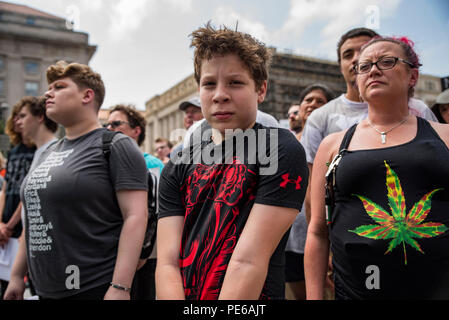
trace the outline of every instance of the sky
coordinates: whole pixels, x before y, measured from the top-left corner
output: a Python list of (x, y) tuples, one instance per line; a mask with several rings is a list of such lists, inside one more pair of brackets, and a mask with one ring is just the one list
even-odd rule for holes
[(449, 0), (245, 0), (32, 0), (6, 0), (6, 1), (25, 5), (74, 21), (75, 31), (89, 33), (89, 44), (97, 46), (97, 51), (90, 62), (90, 67), (102, 75), (106, 88), (105, 108), (121, 103), (134, 104), (139, 109), (144, 109), (145, 102), (156, 95), (161, 94), (193, 73), (193, 50), (190, 46), (189, 34), (209, 21), (215, 26), (223, 25), (249, 33), (269, 46), (275, 47), (278, 51), (337, 61), (336, 46), (341, 35), (351, 28), (364, 26), (372, 28), (382, 35), (407, 36), (415, 42), (415, 48), (423, 65), (421, 73), (442, 77), (449, 76)]

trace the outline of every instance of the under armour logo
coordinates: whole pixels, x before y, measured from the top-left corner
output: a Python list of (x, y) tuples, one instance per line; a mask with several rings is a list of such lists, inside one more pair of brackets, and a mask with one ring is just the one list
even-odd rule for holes
[(286, 188), (287, 184), (290, 183), (297, 185), (295, 189), (297, 190), (301, 189), (300, 183), (302, 180), (301, 175), (300, 177), (299, 175), (297, 180), (291, 179), (289, 179), (289, 173), (288, 173), (281, 176), (283, 180), (283, 182), (281, 182), (280, 187), (285, 188)]

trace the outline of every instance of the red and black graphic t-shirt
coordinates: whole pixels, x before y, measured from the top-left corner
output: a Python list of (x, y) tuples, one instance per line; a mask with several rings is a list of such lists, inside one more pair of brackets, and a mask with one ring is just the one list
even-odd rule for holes
[[(159, 218), (178, 215), (184, 216), (184, 226), (180, 254), (180, 267), (185, 290), (186, 299), (218, 299), (229, 261), (238, 241), (254, 203), (297, 209), (301, 209), (308, 183), (308, 171), (302, 146), (288, 130), (275, 128), (267, 128), (257, 124), (253, 128), (227, 139), (221, 145), (215, 146), (207, 133), (210, 127), (206, 124), (201, 127), (203, 133), (201, 142), (193, 143), (192, 147), (183, 150), (183, 157), (179, 156), (168, 164), (162, 172), (160, 188), (160, 209)], [(287, 232), (271, 257), (266, 281), (260, 299), (284, 299), (284, 250), (288, 236)]]

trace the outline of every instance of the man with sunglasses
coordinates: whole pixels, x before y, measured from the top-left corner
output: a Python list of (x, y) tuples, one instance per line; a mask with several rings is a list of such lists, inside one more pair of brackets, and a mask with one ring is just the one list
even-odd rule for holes
[[(132, 138), (140, 147), (145, 139), (145, 134), (146, 122), (143, 116), (132, 106), (121, 105), (117, 105), (111, 108), (108, 120), (105, 126), (112, 131), (119, 131)], [(146, 163), (148, 169), (159, 168), (159, 175), (165, 165), (156, 157), (146, 153), (143, 153)]]
[(296, 104), (293, 104), (289, 109), (287, 115), (290, 129), (295, 135), (302, 131), (302, 127), (304, 112), (301, 112), (301, 110), (300, 105)]

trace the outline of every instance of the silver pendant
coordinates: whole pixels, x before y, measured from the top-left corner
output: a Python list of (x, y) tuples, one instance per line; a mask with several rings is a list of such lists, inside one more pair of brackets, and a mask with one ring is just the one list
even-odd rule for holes
[(385, 132), (381, 132), (381, 140), (382, 144), (385, 144), (386, 142), (386, 133)]

